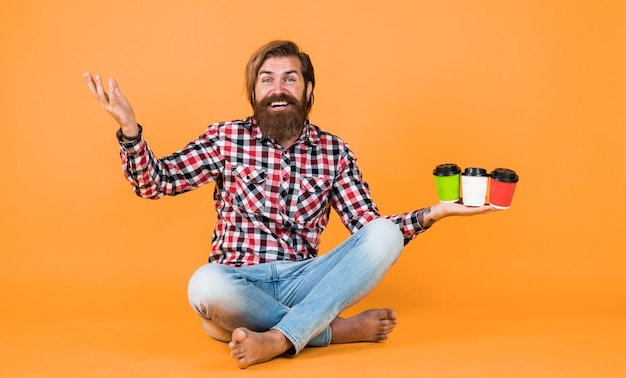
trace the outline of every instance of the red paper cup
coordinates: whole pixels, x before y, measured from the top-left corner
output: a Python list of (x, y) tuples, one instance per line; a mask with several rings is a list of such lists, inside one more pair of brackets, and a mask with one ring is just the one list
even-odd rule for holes
[(519, 181), (519, 178), (515, 171), (505, 168), (497, 168), (490, 173), (490, 205), (499, 209), (506, 209), (510, 207), (513, 197), (517, 182)]

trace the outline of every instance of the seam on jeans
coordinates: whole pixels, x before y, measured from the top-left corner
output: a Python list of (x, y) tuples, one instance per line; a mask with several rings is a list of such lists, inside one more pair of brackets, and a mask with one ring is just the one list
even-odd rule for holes
[(305, 260), (295, 261), (281, 260), (283, 261), (275, 261), (272, 263), (279, 264), (295, 264), (304, 265), (304, 267), (300, 267), (297, 273), (291, 273), (287, 275), (283, 275), (279, 276), (278, 272), (280, 268), (276, 264), (276, 273), (275, 280), (279, 281), (279, 280), (283, 281), (285, 280), (296, 279), (302, 276), (302, 274), (308, 273), (310, 269), (310, 265), (320, 258), (316, 256)]
[[(238, 275), (239, 277), (244, 279), (246, 282), (254, 284), (259, 283), (263, 284), (264, 283), (268, 283), (272, 282), (272, 278), (256, 279), (252, 279), (249, 275), (245, 273), (247, 267), (248, 268), (252, 268), (256, 266), (243, 266), (245, 267), (232, 268), (235, 269), (234, 274)], [(263, 265), (267, 265), (271, 266), (269, 261), (268, 263), (267, 263)]]
[(279, 289), (278, 280), (278, 275), (276, 266), (277, 265), (273, 262), (270, 263), (271, 273), (272, 275), (271, 280), (273, 287), (273, 291), (274, 291), (273, 295), (275, 300), (279, 302), (280, 302), (280, 296), (281, 294)]

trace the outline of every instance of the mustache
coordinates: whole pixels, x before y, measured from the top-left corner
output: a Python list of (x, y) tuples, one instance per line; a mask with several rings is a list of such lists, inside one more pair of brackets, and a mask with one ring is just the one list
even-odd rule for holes
[(280, 94), (278, 95), (274, 95), (267, 97), (261, 101), (260, 105), (265, 106), (270, 104), (273, 102), (278, 102), (283, 101), (295, 104), (299, 104), (299, 100), (289, 94)]

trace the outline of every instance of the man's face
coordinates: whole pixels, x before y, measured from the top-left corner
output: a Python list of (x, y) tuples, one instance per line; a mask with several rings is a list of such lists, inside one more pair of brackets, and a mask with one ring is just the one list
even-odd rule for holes
[(311, 92), (311, 83), (305, 83), (301, 71), (301, 63), (297, 57), (272, 57), (265, 60), (258, 73), (254, 92), (255, 96), (254, 115), (258, 122), (263, 134), (282, 144), (297, 138), (300, 134), (307, 116), (305, 107)]

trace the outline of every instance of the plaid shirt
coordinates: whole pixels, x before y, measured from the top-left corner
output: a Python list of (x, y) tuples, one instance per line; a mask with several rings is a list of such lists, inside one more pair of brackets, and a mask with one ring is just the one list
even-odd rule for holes
[[(233, 266), (251, 265), (277, 260), (303, 260), (317, 256), (321, 232), (327, 227), (331, 206), (338, 214), (351, 234), (380, 215), (357, 165), (355, 157), (344, 141), (308, 122), (300, 138), (290, 147), (286, 149), (263, 136), (254, 119), (250, 117), (242, 120), (217, 123), (209, 126), (204, 134), (181, 150), (158, 160), (150, 150), (143, 138), (132, 142), (123, 142), (119, 137), (124, 174), (139, 197), (157, 199), (167, 195), (178, 195), (215, 181), (214, 200), (218, 217), (212, 240), (212, 250), (208, 261)], [(417, 210), (410, 213), (388, 216), (404, 234), (405, 244), (423, 230), (417, 219)]]

